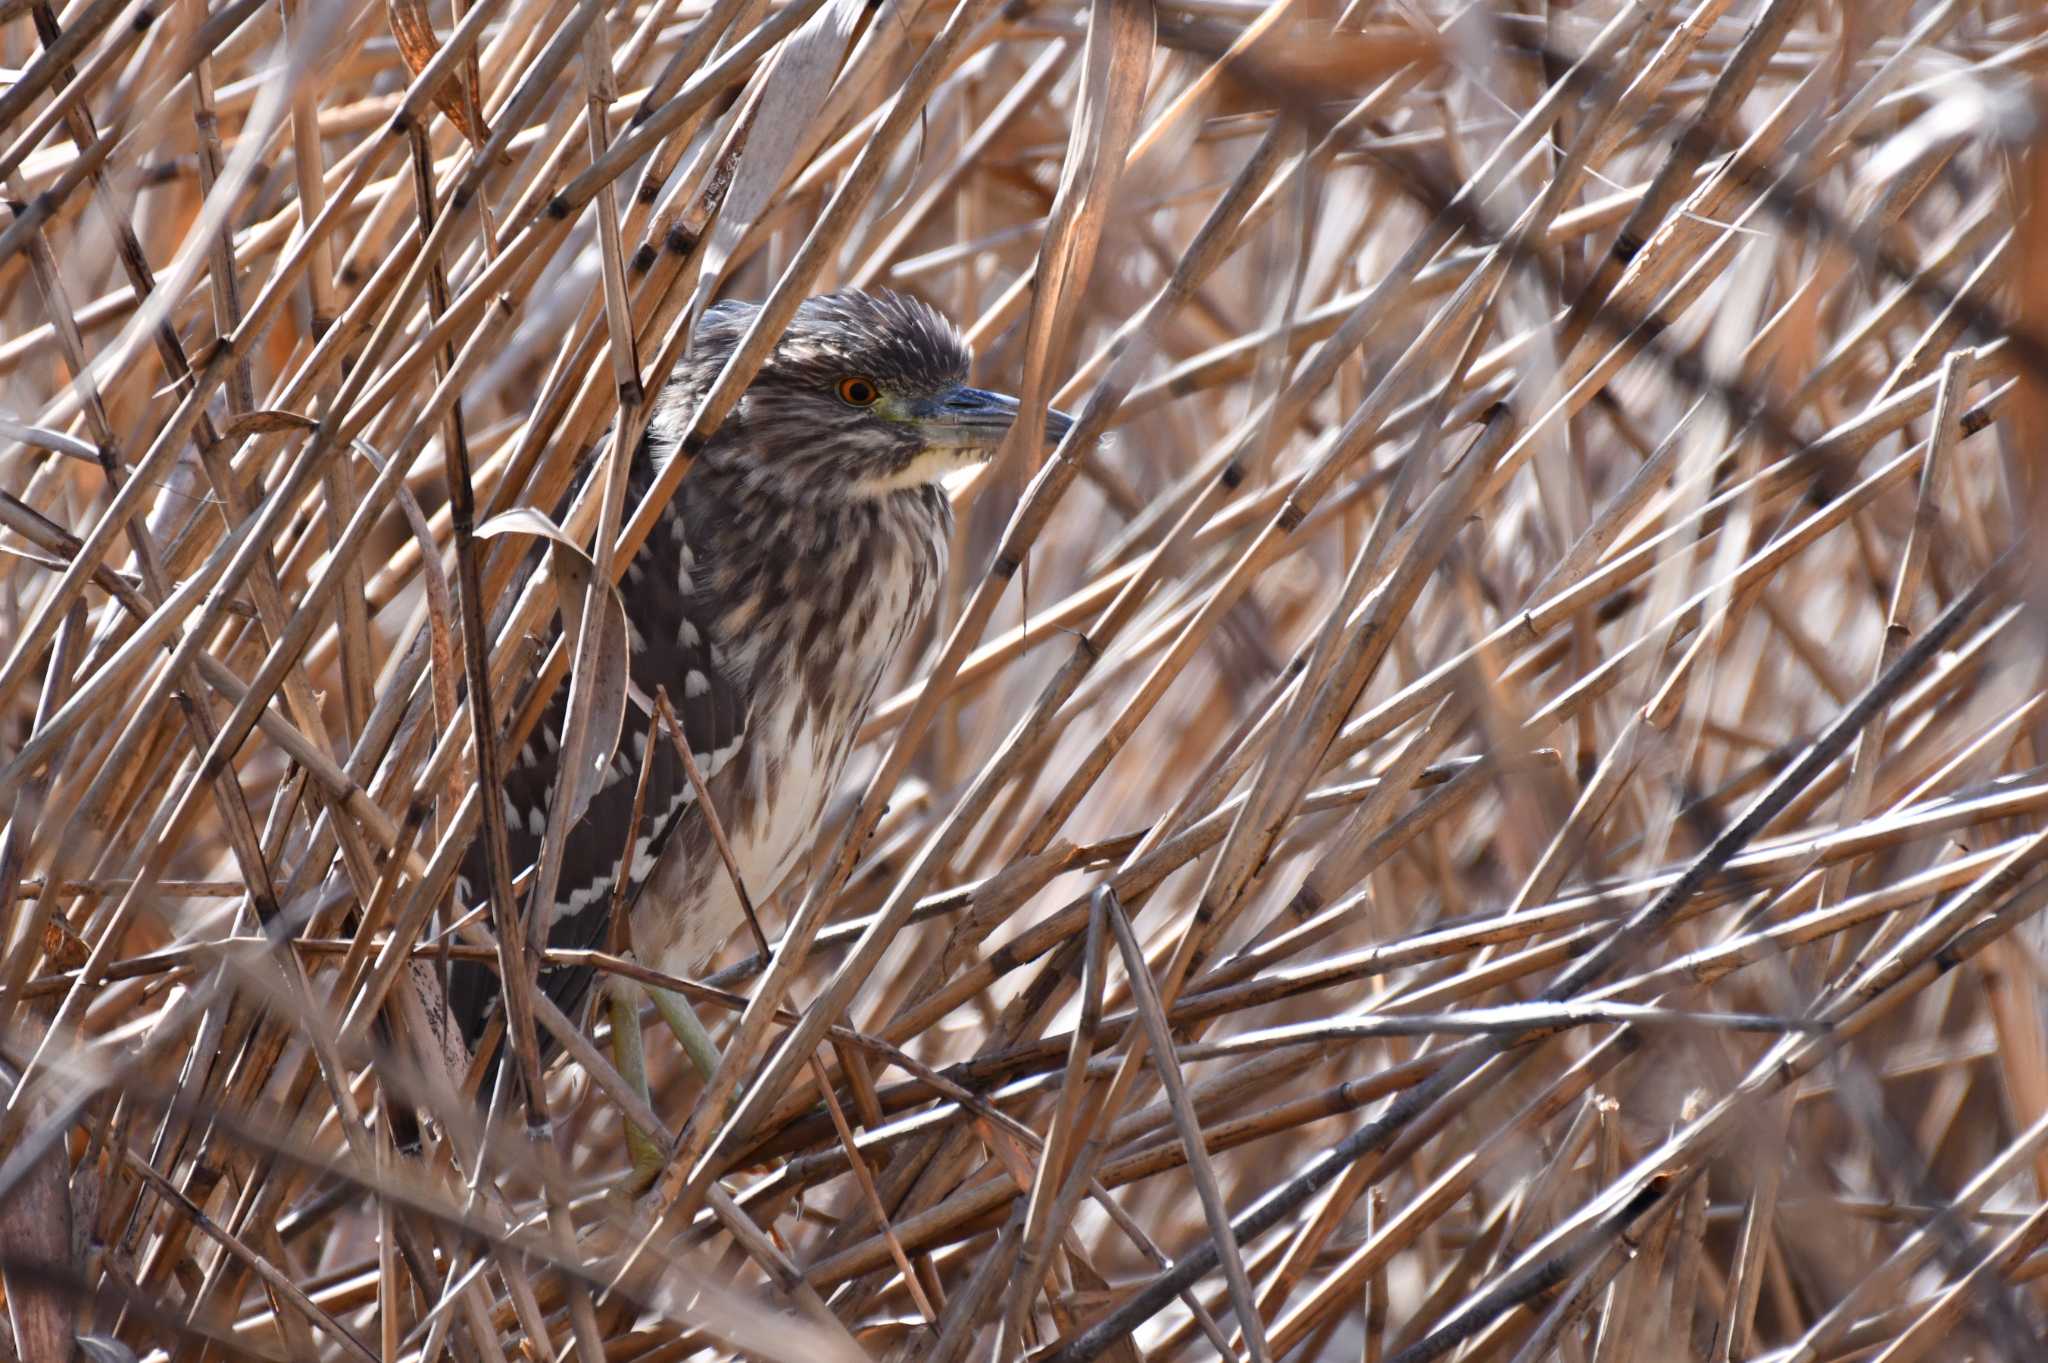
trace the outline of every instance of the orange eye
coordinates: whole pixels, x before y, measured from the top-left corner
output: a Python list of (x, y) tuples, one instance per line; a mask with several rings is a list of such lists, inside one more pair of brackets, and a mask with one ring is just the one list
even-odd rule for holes
[(864, 408), (873, 406), (881, 398), (881, 392), (873, 381), (864, 377), (853, 376), (840, 379), (835, 386), (835, 391), (840, 400), (853, 407)]

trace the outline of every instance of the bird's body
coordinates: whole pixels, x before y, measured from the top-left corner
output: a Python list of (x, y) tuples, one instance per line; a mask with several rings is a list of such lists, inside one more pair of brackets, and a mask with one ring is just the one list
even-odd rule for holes
[[(663, 688), (676, 708), (750, 897), (758, 902), (776, 888), (810, 847), (885, 670), (933, 602), (945, 572), (952, 517), (939, 476), (988, 456), (1015, 414), (1015, 402), (961, 386), (970, 357), (955, 330), (926, 306), (892, 296), (845, 293), (807, 301), (760, 375), (695, 461), (619, 585), (628, 623), (631, 695), (619, 751), (566, 842), (549, 941), (558, 948), (602, 945), (621, 872), (638, 956), (666, 974), (694, 974), (742, 922), (740, 900), (672, 745), (650, 737), (652, 697)], [(692, 352), (663, 396), (630, 472), (629, 507), (643, 497), (754, 311), (727, 303), (705, 315)], [(537, 861), (548, 824), (568, 688), (561, 689), (506, 774), (502, 799), (514, 872)], [(449, 976), (449, 1005), (471, 1048), (484, 1037), (500, 993), (493, 967), (464, 961)], [(587, 970), (543, 970), (540, 985), (572, 1016), (590, 986)], [(456, 888), (467, 905), (483, 894), (481, 849), (473, 848)], [(644, 810), (632, 847), (626, 841), (643, 759), (650, 764)]]
[[(684, 482), (685, 517), (696, 522), (691, 543), (707, 546), (697, 557), (704, 595), (720, 605), (710, 619), (713, 637), (730, 641), (725, 664), (751, 698), (746, 739), (707, 784), (749, 895), (757, 901), (780, 884), (812, 841), (884, 672), (913, 628), (929, 610), (944, 574), (952, 519), (946, 499), (934, 486), (894, 495), (884, 502), (791, 517), (770, 498), (754, 497), (714, 476)], [(656, 968), (677, 975), (693, 974), (741, 923), (741, 903), (704, 820), (694, 813), (681, 821), (632, 911), (633, 937)]]

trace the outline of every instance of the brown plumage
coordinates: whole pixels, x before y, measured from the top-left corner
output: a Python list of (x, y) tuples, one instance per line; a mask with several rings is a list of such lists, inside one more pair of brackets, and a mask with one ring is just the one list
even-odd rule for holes
[[(732, 844), (750, 897), (758, 901), (777, 887), (812, 841), (886, 666), (937, 595), (953, 520), (939, 478), (990, 456), (1013, 421), (1015, 400), (964, 386), (970, 357), (956, 330), (929, 306), (893, 295), (846, 292), (807, 300), (742, 400), (703, 449), (623, 578), (633, 691), (619, 752), (566, 843), (550, 938), (555, 947), (589, 947), (604, 942), (616, 876), (625, 873), (634, 945), (646, 963), (672, 974), (693, 974), (741, 922), (740, 901), (716, 852), (679, 760), (665, 742), (655, 744), (640, 835), (629, 849), (626, 832), (649, 730), (646, 698), (667, 690)], [(705, 314), (690, 354), (664, 392), (631, 471), (629, 505), (644, 496), (694, 408), (752, 319), (753, 306), (726, 303)], [(514, 871), (536, 860), (547, 825), (566, 699), (563, 687), (506, 775), (502, 796)], [(493, 966), (463, 962), (452, 967), (448, 995), (457, 1024), (472, 1047), (483, 1036), (501, 993)], [(571, 1014), (590, 987), (586, 969), (543, 970), (541, 987)], [(457, 889), (467, 905), (485, 886), (479, 849), (473, 848)], [(1049, 414), (1047, 440), (1064, 434), (1067, 418)]]

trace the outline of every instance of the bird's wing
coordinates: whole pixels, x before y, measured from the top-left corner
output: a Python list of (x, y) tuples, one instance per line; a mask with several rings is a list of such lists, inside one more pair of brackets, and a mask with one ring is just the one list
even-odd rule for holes
[[(594, 948), (605, 942), (618, 874), (627, 875), (626, 904), (656, 863), (663, 842), (696, 797), (673, 745), (653, 720), (654, 696), (665, 690), (696, 764), (707, 781), (738, 751), (746, 730), (745, 692), (713, 631), (711, 604), (690, 576), (693, 564), (680, 494), (628, 568), (622, 587), (629, 628), (631, 694), (619, 749), (579, 821), (567, 832), (549, 942), (557, 949)], [(567, 685), (560, 687), (528, 741), (504, 773), (502, 798), (511, 866), (515, 875), (539, 860), (554, 792), (568, 695)], [(450, 969), (449, 1006), (473, 1051), (501, 995), (496, 965), (461, 962)], [(538, 979), (547, 996), (572, 1017), (590, 985), (589, 969), (543, 968)], [(488, 889), (481, 839), (471, 847), (456, 888), (465, 908), (482, 901)], [(643, 759), (650, 765), (642, 811), (629, 848), (628, 836)]]

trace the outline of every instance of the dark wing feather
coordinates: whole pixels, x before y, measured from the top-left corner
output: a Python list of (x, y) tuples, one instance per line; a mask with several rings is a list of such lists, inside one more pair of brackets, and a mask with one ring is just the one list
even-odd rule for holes
[[(687, 480), (629, 567), (620, 586), (628, 620), (632, 695), (618, 751), (582, 817), (566, 837), (549, 942), (556, 949), (597, 948), (606, 942), (617, 875), (627, 874), (625, 903), (630, 904), (668, 836), (694, 801), (694, 792), (670, 741), (657, 734), (651, 711), (657, 691), (665, 689), (698, 768), (707, 780), (737, 751), (746, 727), (745, 698), (710, 627), (716, 612), (690, 575), (693, 560), (684, 530)], [(504, 775), (503, 804), (511, 863), (515, 876), (539, 859), (555, 784), (569, 687), (564, 684), (557, 692), (527, 743)], [(501, 998), (496, 964), (464, 961), (452, 964), (447, 985), (451, 1012), (473, 1052)], [(543, 968), (538, 981), (548, 997), (572, 1018), (588, 992), (593, 972), (579, 967)], [(465, 859), (456, 889), (465, 909), (483, 900), (488, 877), (479, 838)], [(626, 846), (640, 766), (651, 740), (653, 747), (644, 806), (633, 847)], [(644, 495), (651, 473), (644, 448), (633, 475), (633, 497)], [(546, 1032), (541, 1035), (544, 1056), (555, 1049)]]

